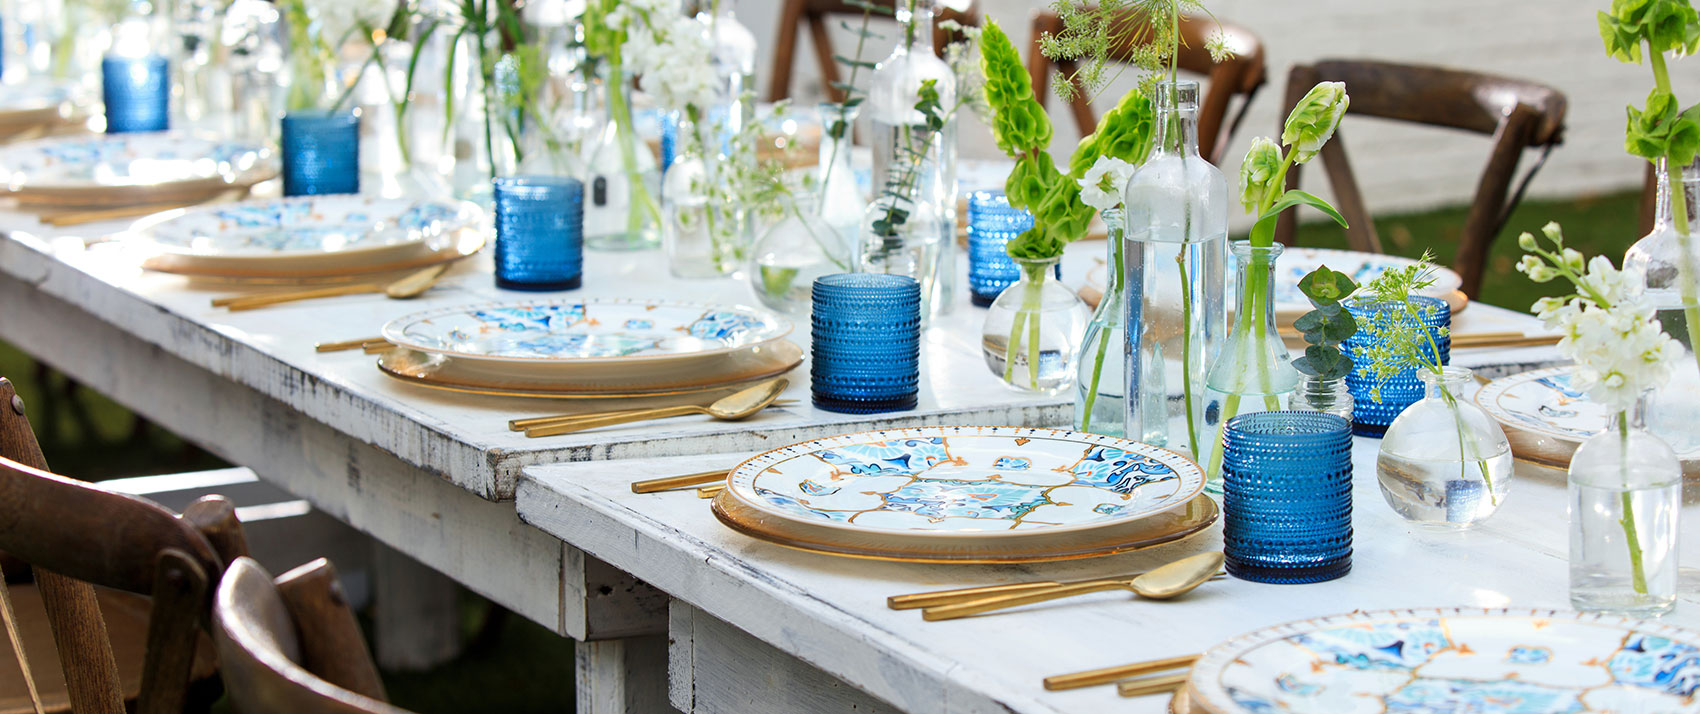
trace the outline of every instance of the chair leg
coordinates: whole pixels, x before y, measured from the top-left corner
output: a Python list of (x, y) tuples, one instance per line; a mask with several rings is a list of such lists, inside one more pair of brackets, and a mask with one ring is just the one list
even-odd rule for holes
[(779, 21), (771, 69), (770, 84), (767, 96), (768, 102), (777, 102), (789, 97), (794, 63), (798, 29), (804, 7), (802, 0), (786, 0)]
[(184, 710), (188, 699), (189, 681), (194, 660), (201, 618), (208, 605), (209, 576), (190, 556), (175, 549), (167, 549), (160, 557), (155, 580), (147, 636), (147, 650), (136, 714), (173, 714)]

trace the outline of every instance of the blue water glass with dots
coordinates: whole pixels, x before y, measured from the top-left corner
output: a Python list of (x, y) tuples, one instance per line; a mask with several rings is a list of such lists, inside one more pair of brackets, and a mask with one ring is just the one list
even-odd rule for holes
[(968, 200), (969, 283), (971, 301), (978, 306), (990, 306), (1003, 290), (1020, 279), (1020, 269), (1006, 253), (1007, 242), (1033, 227), (1034, 217), (1025, 210), (1011, 207), (1004, 192), (995, 190), (982, 190), (970, 193)]
[[(1358, 436), (1382, 437), (1395, 418), (1407, 408), (1424, 398), (1427, 389), (1417, 375), (1418, 368), (1408, 368), (1381, 383), (1379, 404), (1371, 395), (1377, 384), (1375, 376), (1367, 369), (1373, 359), (1365, 352), (1378, 343), (1371, 328), (1407, 323), (1412, 319), (1402, 304), (1359, 299), (1346, 300), (1345, 306), (1360, 326), (1358, 332), (1341, 345), (1357, 365), (1345, 380), (1354, 401), (1353, 430)], [(1411, 301), (1439, 352), (1440, 365), (1448, 365), (1450, 358), (1450, 335), (1441, 335), (1441, 329), (1450, 327), (1451, 311), (1446, 301), (1426, 296), (1412, 296)], [(1425, 351), (1432, 359), (1435, 349), (1425, 347)]]
[(359, 117), (352, 112), (294, 111), (286, 114), (282, 120), (281, 144), (283, 168), (283, 194), (289, 196), (359, 193)]
[(493, 195), (496, 232), (495, 253), (496, 285), (503, 289), (545, 291), (576, 289), (582, 285), (584, 202), (584, 184), (577, 178), (558, 176), (523, 175), (494, 179)]
[(916, 407), (918, 393), (921, 307), (919, 282), (907, 276), (873, 273), (823, 275), (814, 282), (812, 291), (811, 378), (813, 404), (820, 409), (841, 413), (864, 414), (906, 410)]
[(108, 54), (102, 60), (102, 88), (107, 133), (149, 132), (166, 131), (169, 127), (169, 97), (171, 89), (170, 74), (166, 57), (159, 55), (134, 57)]
[(1352, 565), (1352, 438), (1350, 422), (1338, 415), (1316, 412), (1275, 411), (1244, 414), (1229, 421), (1223, 435), (1223, 495), (1225, 563), (1229, 575), (1248, 581), (1292, 584), (1320, 582), (1346, 576)]

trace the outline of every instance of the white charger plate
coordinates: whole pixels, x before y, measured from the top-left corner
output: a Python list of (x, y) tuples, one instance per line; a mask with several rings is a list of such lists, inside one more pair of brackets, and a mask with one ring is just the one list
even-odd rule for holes
[(257, 145), (177, 132), (148, 132), (59, 137), (29, 141), (0, 147), (0, 184), (23, 201), (77, 205), (131, 201), (168, 201), (249, 186), (276, 175), (280, 163), (269, 149)]

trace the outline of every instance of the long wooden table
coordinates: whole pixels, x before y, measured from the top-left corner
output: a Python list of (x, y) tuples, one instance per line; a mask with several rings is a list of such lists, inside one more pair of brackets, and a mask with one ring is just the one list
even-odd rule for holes
[[(487, 258), (474, 258), (421, 299), (403, 303), (375, 295), (318, 300), (238, 314), (210, 307), (208, 299), (239, 288), (193, 284), (180, 277), (140, 271), (137, 254), (127, 242), (95, 240), (122, 229), (118, 222), (55, 230), (22, 213), (0, 209), (0, 337), (153, 420), (283, 488), (395, 550), (554, 631), (589, 644), (581, 646), (581, 711), (617, 711), (659, 690), (629, 683), (633, 662), (656, 655), (621, 651), (625, 639), (665, 632), (664, 596), (621, 571), (647, 571), (640, 559), (611, 567), (586, 554), (558, 520), (522, 522), (513, 499), (527, 467), (587, 462), (585, 479), (624, 481), (659, 457), (699, 466), (712, 454), (754, 451), (810, 438), (866, 429), (941, 423), (1064, 424), (1073, 411), (1067, 398), (1016, 393), (997, 382), (979, 354), (981, 311), (962, 301), (925, 337), (921, 405), (914, 411), (859, 417), (818, 411), (808, 405), (807, 365), (792, 373), (788, 393), (799, 405), (765, 412), (746, 422), (728, 423), (693, 417), (530, 440), (505, 428), (507, 419), (561, 412), (563, 404), (437, 392), (390, 380), (359, 352), (315, 354), (313, 343), (373, 336), (387, 320), (419, 309), (521, 297), (494, 289)], [(662, 297), (749, 303), (754, 299), (741, 280), (684, 281), (666, 277), (660, 254), (589, 254), (585, 288), (568, 296)], [(1511, 371), (1553, 359), (1550, 348), (1458, 351), (1455, 362)], [(1457, 317), (1459, 331), (1536, 330), (1531, 318), (1479, 304)], [(1074, 246), (1064, 266), (1069, 282), (1079, 282), (1102, 243)], [(713, 618), (737, 622), (741, 617), (662, 586)], [(926, 708), (870, 682), (852, 683), (907, 708)], [(698, 563), (676, 574), (713, 579), (713, 563)], [(718, 525), (704, 522), (699, 538), (727, 537)], [(955, 582), (959, 574), (943, 568), (934, 577)], [(803, 325), (792, 339), (807, 346), (807, 327)], [(853, 563), (833, 561), (825, 567), (855, 570)]]

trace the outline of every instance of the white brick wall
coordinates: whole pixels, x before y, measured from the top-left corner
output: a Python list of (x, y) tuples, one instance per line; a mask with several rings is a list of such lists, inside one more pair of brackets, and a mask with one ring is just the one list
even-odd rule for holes
[[(1265, 39), (1272, 82), (1261, 92), (1229, 154), (1236, 161), (1254, 135), (1275, 133), (1287, 70), (1293, 63), (1328, 58), (1369, 58), (1440, 65), (1497, 73), (1546, 83), (1563, 91), (1570, 100), (1566, 139), (1531, 188), (1531, 196), (1567, 197), (1639, 187), (1644, 165), (1623, 153), (1624, 105), (1643, 101), (1652, 84), (1650, 69), (1622, 64), (1603, 56), (1594, 13), (1610, 3), (1603, 0), (1207, 0), (1217, 17), (1249, 27)], [(1443, 130), (1422, 130), (1359, 118), (1348, 122), (1344, 136), (1367, 202), (1376, 213), (1467, 202), (1487, 157), (1487, 139)], [(777, 0), (739, 0), (739, 16), (763, 42), (760, 87), (767, 88), (766, 74), (779, 4)], [(982, 11), (997, 19), (1018, 43), (1028, 40), (1029, 14), (1038, 4), (1019, 0), (982, 0)], [(794, 93), (800, 102), (819, 98), (813, 54), (805, 32), (799, 43)], [(1677, 94), (1687, 105), (1700, 101), (1700, 58), (1671, 64)], [(996, 154), (983, 127), (964, 127), (961, 149), (964, 156)], [(1076, 139), (1072, 121), (1054, 100), (1051, 105), (1057, 144), (1067, 150)], [(1305, 188), (1326, 194), (1326, 182), (1319, 170), (1306, 173)], [(846, 53), (852, 47), (845, 38), (837, 46)], [(876, 59), (890, 50), (882, 48), (868, 54)], [(1224, 167), (1232, 178), (1238, 165)]]

